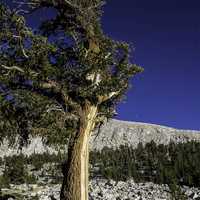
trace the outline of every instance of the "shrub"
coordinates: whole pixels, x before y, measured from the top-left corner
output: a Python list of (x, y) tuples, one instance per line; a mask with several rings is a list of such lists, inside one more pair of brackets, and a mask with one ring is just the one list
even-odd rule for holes
[(3, 177), (4, 181), (8, 182), (9, 183), (17, 184), (30, 183), (34, 183), (36, 182), (36, 178), (32, 175), (29, 175), (27, 170), (26, 159), (23, 155), (15, 155), (11, 157), (6, 157), (5, 160), (5, 168), (3, 172)]

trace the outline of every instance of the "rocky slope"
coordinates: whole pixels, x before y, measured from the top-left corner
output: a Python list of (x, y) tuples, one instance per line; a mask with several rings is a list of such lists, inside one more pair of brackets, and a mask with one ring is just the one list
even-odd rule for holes
[[(128, 145), (135, 148), (139, 142), (145, 144), (153, 140), (158, 144), (167, 144), (171, 141), (177, 143), (191, 141), (200, 141), (200, 131), (195, 131), (179, 130), (172, 128), (157, 125), (134, 122), (128, 122), (116, 120), (110, 120), (107, 124), (102, 125), (100, 133), (94, 132), (91, 139), (90, 144), (92, 150), (100, 150), (104, 147), (116, 148), (122, 145)], [(126, 182), (119, 181), (119, 182), (105, 180), (100, 178), (93, 178), (90, 182), (90, 196), (89, 200), (163, 200), (170, 200), (171, 196), (169, 188), (167, 185), (158, 185), (150, 182), (146, 183), (135, 183), (133, 179)], [(58, 200), (59, 198), (60, 184), (52, 184), (49, 180), (43, 184), (39, 183), (31, 185), (10, 185), (10, 188), (2, 188), (0, 191), (0, 195), (12, 194), (16, 194), (20, 195), (19, 199), (32, 200)], [(55, 149), (44, 146), (40, 138), (34, 138), (29, 147), (23, 149), (23, 153), (28, 154), (32, 154), (33, 152), (40, 153), (47, 151), (52, 153), (57, 151)], [(186, 195), (188, 200), (200, 200), (200, 188), (191, 188), (184, 186), (180, 189)], [(6, 141), (4, 144), (0, 146), (0, 157), (1, 157), (18, 153), (17, 146), (13, 148), (9, 148)], [(3, 167), (2, 170), (0, 168), (0, 176), (2, 174)], [(44, 176), (42, 180), (43, 181), (47, 179)], [(43, 168), (42, 174), (45, 174)], [(21, 197), (26, 196), (26, 199)], [(46, 177), (49, 177), (48, 173)], [(9, 199), (13, 200), (14, 198)], [(38, 171), (35, 175), (37, 175)]]
[[(90, 182), (89, 200), (172, 200), (169, 187), (166, 185), (160, 185), (154, 184), (150, 182), (146, 183), (136, 183), (132, 180), (125, 182), (120, 181), (116, 182), (111, 180), (109, 181), (105, 179), (92, 179)], [(2, 189), (2, 193), (12, 192), (22, 196), (19, 198), (26, 200), (31, 200), (35, 199), (40, 200), (59, 200), (60, 184), (50, 185), (35, 185), (37, 184), (29, 185), (24, 184), (22, 185), (11, 185), (11, 189)], [(185, 186), (181, 188), (182, 192), (188, 200), (200, 200), (200, 190), (197, 188), (190, 188)], [(13, 200), (16, 198), (9, 198), (9, 200)]]
[(151, 142), (152, 140), (158, 144), (169, 144), (170, 140), (176, 143), (192, 141), (192, 140), (200, 142), (200, 131), (184, 130), (180, 130), (168, 127), (157, 125), (145, 123), (135, 122), (131, 122), (116, 120), (110, 120), (109, 122), (102, 126), (100, 133), (92, 136), (91, 145), (92, 149), (101, 150), (104, 146), (112, 148), (120, 147), (118, 146), (123, 145), (128, 145), (136, 148), (139, 142), (145, 144)]
[[(158, 144), (167, 144), (171, 141), (175, 142), (175, 143), (191, 141), (200, 141), (200, 131), (184, 130), (180, 130), (168, 127), (158, 125), (143, 123), (135, 122), (131, 122), (116, 120), (113, 119), (106, 123), (102, 126), (99, 133), (96, 130), (93, 134), (91, 139), (90, 144), (92, 150), (100, 150), (104, 147), (116, 148), (122, 145), (128, 145), (136, 148), (139, 142), (145, 144), (152, 141), (152, 140)], [(41, 138), (34, 138), (28, 148), (23, 148), (23, 153), (29, 155), (33, 153), (33, 152), (40, 153), (47, 151), (51, 153), (56, 152), (55, 148), (45, 147), (42, 143)], [(4, 144), (0, 146), (0, 157), (7, 155), (11, 155), (19, 153), (17, 146), (13, 148), (8, 148), (7, 142), (4, 142)]]

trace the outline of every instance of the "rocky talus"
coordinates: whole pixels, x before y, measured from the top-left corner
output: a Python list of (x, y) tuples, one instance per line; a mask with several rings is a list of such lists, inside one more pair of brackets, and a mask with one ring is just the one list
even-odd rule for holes
[[(154, 184), (150, 182), (144, 183), (136, 183), (132, 180), (125, 182), (120, 181), (116, 182), (111, 180), (101, 179), (92, 179), (90, 182), (89, 200), (172, 200), (169, 188), (167, 185), (160, 185)], [(13, 193), (23, 194), (24, 195), (23, 199), (26, 200), (38, 199), (39, 200), (59, 200), (60, 185), (48, 185), (43, 186), (34, 184), (32, 185), (28, 185), (22, 184), (24, 185), (11, 185), (11, 189), (2, 189), (2, 193), (12, 190)], [(180, 189), (186, 196), (187, 200), (200, 200), (200, 190), (197, 188), (190, 188), (185, 186)], [(14, 198), (9, 198), (9, 200), (14, 200)]]

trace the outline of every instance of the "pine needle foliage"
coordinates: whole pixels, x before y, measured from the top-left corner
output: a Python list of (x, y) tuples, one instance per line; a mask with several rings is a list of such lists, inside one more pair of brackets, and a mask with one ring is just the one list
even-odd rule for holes
[[(4, 138), (14, 139), (17, 134), (21, 145), (28, 141), (29, 135), (34, 136), (38, 134), (43, 137), (46, 143), (59, 142), (66, 142), (68, 135), (74, 133), (79, 126), (80, 113), (84, 105), (88, 102), (93, 105), (98, 105), (98, 113), (96, 121), (96, 125), (100, 124), (103, 119), (113, 116), (117, 102), (120, 101), (129, 84), (129, 79), (143, 69), (130, 62), (130, 49), (128, 43), (115, 41), (105, 35), (102, 30), (101, 23), (102, 7), (104, 3), (102, 0), (30, 0), (25, 2), (20, 1), (16, 9), (12, 10), (1, 4), (0, 7), (0, 115), (0, 138), (2, 142)], [(34, 12), (43, 8), (53, 8), (57, 15), (52, 19), (43, 21), (37, 30), (34, 30), (27, 25), (26, 17), (21, 14), (24, 8), (30, 15)]]

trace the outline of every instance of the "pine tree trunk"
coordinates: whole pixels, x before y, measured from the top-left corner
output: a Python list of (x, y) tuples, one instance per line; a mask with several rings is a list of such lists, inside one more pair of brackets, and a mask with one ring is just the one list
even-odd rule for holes
[(65, 168), (63, 174), (64, 174), (64, 178), (62, 187), (61, 191), (60, 200), (88, 200), (88, 178), (89, 180), (88, 172), (89, 152), (88, 145), (91, 132), (93, 130), (94, 126), (94, 120), (96, 116), (97, 111), (97, 107), (95, 106), (90, 105), (86, 105), (83, 111), (81, 112), (83, 113), (80, 120), (80, 126), (79, 131), (75, 137), (71, 140), (68, 150), (68, 160)]

